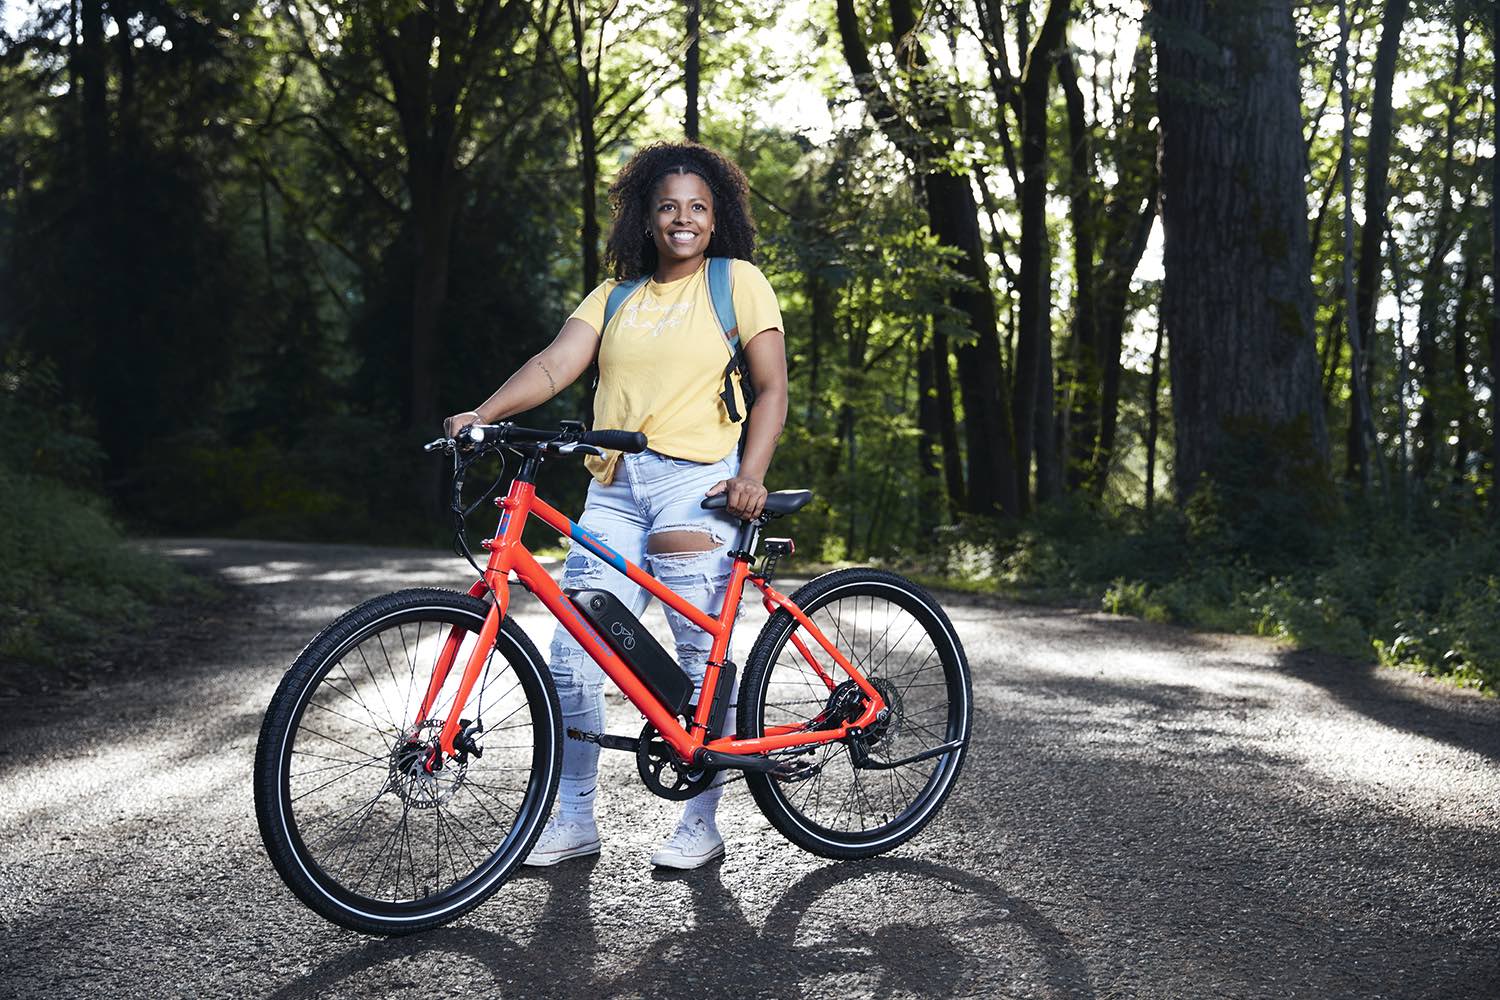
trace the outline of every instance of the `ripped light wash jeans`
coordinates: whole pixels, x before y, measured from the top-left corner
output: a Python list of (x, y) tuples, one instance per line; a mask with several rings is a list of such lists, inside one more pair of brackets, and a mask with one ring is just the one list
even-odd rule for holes
[[(577, 522), (624, 558), (640, 566), (692, 604), (714, 615), (721, 609), (732, 564), (727, 552), (741, 521), (722, 510), (706, 511), (699, 506), (709, 487), (738, 473), (737, 452), (716, 463), (697, 463), (648, 452), (621, 455), (612, 484), (590, 483), (584, 511)], [(565, 726), (595, 733), (604, 732), (604, 672), (560, 624), (551, 643), (550, 669), (556, 684)], [(574, 541), (565, 561), (561, 587), (603, 589), (615, 595), (637, 617), (644, 611), (652, 596)], [(700, 685), (711, 646), (710, 636), (668, 606), (665, 612), (675, 641), (677, 663)], [(563, 782), (590, 797), (597, 772), (599, 748), (596, 744), (565, 738), (562, 771)], [(648, 553), (649, 537), (664, 531), (703, 532), (716, 543), (709, 551)]]

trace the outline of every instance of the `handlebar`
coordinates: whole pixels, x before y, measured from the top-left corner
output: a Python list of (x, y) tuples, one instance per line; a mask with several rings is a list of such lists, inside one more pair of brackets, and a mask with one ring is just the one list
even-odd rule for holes
[(488, 424), (471, 424), (460, 430), (456, 438), (438, 438), (424, 445), (424, 451), (450, 450), (462, 444), (473, 445), (488, 443), (499, 445), (540, 445), (549, 450), (565, 453), (576, 451), (590, 452), (596, 449), (607, 449), (635, 453), (645, 450), (648, 445), (648, 438), (640, 432), (617, 430), (585, 431), (581, 423), (566, 420), (560, 429), (546, 430), (522, 427), (510, 423)]

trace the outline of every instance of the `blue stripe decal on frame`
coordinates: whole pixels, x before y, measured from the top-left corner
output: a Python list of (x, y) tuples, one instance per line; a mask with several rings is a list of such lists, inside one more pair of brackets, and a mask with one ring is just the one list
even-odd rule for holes
[(570, 521), (570, 537), (575, 540), (610, 565), (622, 573), (626, 571), (626, 563), (622, 556), (611, 549), (595, 536), (576, 523)]

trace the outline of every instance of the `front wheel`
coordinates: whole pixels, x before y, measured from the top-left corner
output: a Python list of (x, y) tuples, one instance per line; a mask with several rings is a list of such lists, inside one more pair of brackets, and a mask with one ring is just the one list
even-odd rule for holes
[[(561, 767), (561, 715), (546, 664), (524, 632), (506, 619), (461, 712), (475, 752), (447, 759), (434, 750), (489, 608), (482, 600), (450, 591), (416, 588), (373, 599), (345, 614), (316, 637), (289, 668), (267, 710), (255, 757), (254, 793), (261, 834), (270, 859), (290, 889), (313, 910), (337, 924), (366, 933), (405, 934), (443, 924), (477, 905), (498, 889), (528, 852), (550, 809)], [(452, 663), (429, 711), (417, 717), (438, 663)]]
[[(912, 837), (933, 818), (956, 782), (964, 757), (971, 719), (971, 680), (963, 648), (946, 614), (926, 590), (896, 574), (868, 569), (852, 569), (823, 574), (796, 591), (791, 600), (882, 695), (890, 714), (859, 737), (823, 745), (811, 753), (792, 756), (791, 779), (751, 773), (746, 780), (759, 807), (776, 829), (800, 847), (826, 857), (846, 859), (879, 855)], [(842, 706), (851, 718), (861, 706), (848, 701), (853, 686), (809, 632), (786, 610), (778, 610), (763, 627), (749, 658), (739, 699), (738, 732), (741, 739), (764, 736), (768, 727), (816, 729), (820, 713)]]

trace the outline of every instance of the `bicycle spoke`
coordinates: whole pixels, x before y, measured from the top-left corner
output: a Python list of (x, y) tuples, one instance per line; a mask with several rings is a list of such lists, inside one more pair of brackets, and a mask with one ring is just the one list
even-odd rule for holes
[[(294, 802), (325, 788), (357, 771), (378, 766), (374, 764), (364, 763), (355, 766), (313, 788), (300, 793), (292, 797), (290, 801)], [(305, 773), (298, 777), (306, 777)]]

